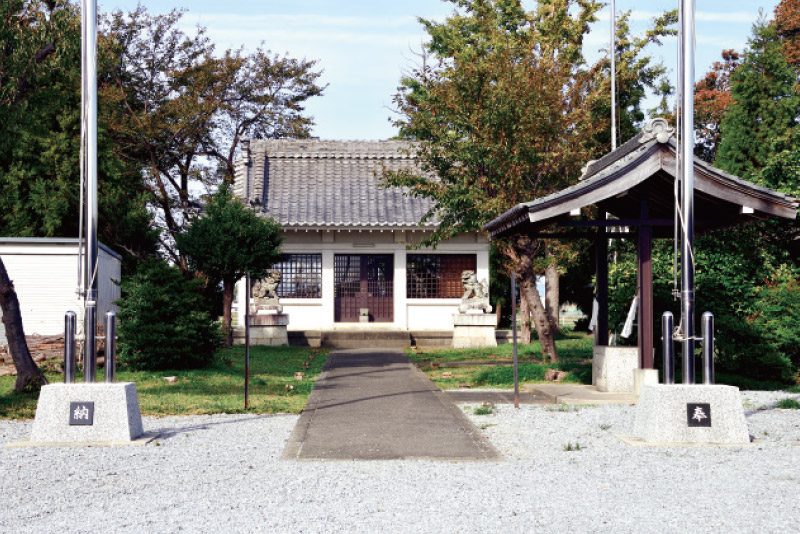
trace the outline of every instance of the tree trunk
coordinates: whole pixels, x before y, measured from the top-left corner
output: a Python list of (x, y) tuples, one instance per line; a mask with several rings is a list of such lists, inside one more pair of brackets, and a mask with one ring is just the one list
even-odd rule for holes
[(0, 305), (2, 309), (2, 318), (10, 351), (17, 373), (14, 391), (28, 391), (38, 389), (48, 381), (31, 357), (27, 344), (23, 327), (19, 303), (13, 284), (9, 278), (2, 259), (0, 259)]
[(545, 303), (547, 312), (555, 332), (561, 332), (559, 317), (560, 319), (559, 275), (556, 264), (550, 264), (546, 267), (545, 274)]
[(526, 270), (520, 274), (520, 280), (521, 296), (527, 303), (533, 316), (533, 323), (539, 339), (544, 357), (553, 363), (559, 362), (557, 351), (554, 338), (554, 329), (549, 316), (542, 303), (541, 298), (536, 287), (536, 277), (532, 270)]
[(235, 282), (233, 281), (223, 280), (223, 330), (225, 334), (225, 345), (229, 348), (233, 346), (233, 331), (231, 323), (232, 313), (232, 306), (234, 294)]
[(520, 303), (519, 316), (518, 318), (521, 326), (520, 333), (521, 337), (520, 342), (524, 344), (531, 344), (531, 331), (530, 308), (526, 299), (521, 296)]

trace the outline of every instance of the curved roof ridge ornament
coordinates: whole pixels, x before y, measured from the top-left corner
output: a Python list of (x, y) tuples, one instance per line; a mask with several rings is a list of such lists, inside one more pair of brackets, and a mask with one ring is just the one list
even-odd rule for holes
[(641, 136), (639, 142), (643, 144), (655, 139), (660, 143), (667, 143), (675, 134), (675, 129), (669, 125), (666, 119), (660, 118), (655, 118), (650, 121), (643, 127)]

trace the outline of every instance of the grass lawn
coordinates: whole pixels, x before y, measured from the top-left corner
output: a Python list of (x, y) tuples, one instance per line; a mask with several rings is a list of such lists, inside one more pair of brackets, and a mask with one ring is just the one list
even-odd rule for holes
[[(487, 362), (496, 361), (511, 362), (513, 358), (513, 344), (505, 344), (495, 347), (476, 349), (451, 349), (407, 350), (408, 354), (414, 362), (418, 364), (423, 372), (442, 389), (453, 389), (465, 384), (471, 387), (513, 387), (513, 368), (509, 366), (482, 365), (451, 367), (438, 367), (449, 362)], [(561, 362), (557, 364), (541, 364), (541, 350), (538, 340), (528, 345), (518, 344), (519, 374), (519, 382), (544, 382), (544, 375), (547, 369), (554, 368), (569, 372), (563, 382), (576, 383), (591, 383), (591, 365), (593, 336), (582, 333), (566, 333), (557, 335), (556, 344)]]
[[(135, 382), (142, 415), (172, 415), (226, 413), (244, 413), (244, 347), (238, 346), (231, 349), (223, 349), (217, 355), (216, 361), (207, 368), (187, 371), (172, 370), (155, 372), (131, 372), (120, 368), (117, 373), (117, 382)], [(327, 350), (298, 347), (251, 347), (250, 408), (246, 413), (299, 413), (305, 405), (314, 383), (327, 357)], [(0, 377), (0, 418), (34, 418), (38, 394), (14, 393), (12, 390), (16, 376)], [(52, 383), (63, 381), (63, 374), (47, 372), (47, 378)], [(176, 384), (167, 384), (164, 379), (168, 376), (176, 376)], [(304, 377), (298, 381), (294, 378), (295, 372), (304, 372)], [(97, 373), (102, 381), (102, 367)]]

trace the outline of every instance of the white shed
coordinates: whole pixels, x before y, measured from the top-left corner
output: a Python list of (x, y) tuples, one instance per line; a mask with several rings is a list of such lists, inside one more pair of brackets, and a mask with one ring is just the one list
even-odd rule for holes
[[(20, 304), (25, 335), (52, 335), (63, 334), (65, 313), (71, 309), (81, 316), (80, 302), (76, 294), (78, 266), (78, 238), (0, 238), (0, 255), (16, 290)], [(99, 243), (99, 261), (98, 270), (99, 292), (97, 312), (100, 320), (110, 310), (118, 311), (113, 303), (120, 297), (121, 257), (105, 245)], [(4, 328), (0, 321), (0, 344), (7, 344)]]

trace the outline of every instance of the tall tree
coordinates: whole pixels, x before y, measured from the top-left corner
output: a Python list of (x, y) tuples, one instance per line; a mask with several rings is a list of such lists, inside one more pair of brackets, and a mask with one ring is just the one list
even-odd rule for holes
[(181, 12), (175, 11), (165, 15), (151, 15), (140, 5), (135, 11), (127, 15), (117, 11), (106, 21), (104, 31), (118, 61), (101, 90), (101, 96), (114, 105), (108, 128), (126, 160), (142, 164), (151, 205), (158, 214), (157, 223), (162, 230), (160, 242), (168, 257), (186, 271), (186, 258), (175, 244), (175, 237), (181, 232), (198, 197), (221, 181), (232, 183), (235, 154), (243, 137), (308, 137), (312, 120), (303, 114), (305, 100), (322, 93), (323, 89), (316, 83), (320, 74), (314, 70), (316, 62), (274, 55), (262, 48), (248, 55), (241, 50), (228, 50), (218, 55), (201, 27), (191, 36), (179, 28)]
[(775, 13), (775, 23), (778, 34), (782, 40), (782, 46), (784, 55), (788, 63), (795, 66), (800, 65), (800, 0), (783, 0), (776, 6)]
[[(0, 51), (0, 180), (5, 184), (7, 174), (14, 163), (13, 157), (17, 132), (12, 127), (23, 119), (36, 91), (46, 84), (50, 70), (58, 65), (57, 52), (62, 45), (66, 33), (64, 20), (69, 18), (69, 6), (65, 3), (45, 3), (22, 0), (13, 0), (0, 4), (0, 35), (3, 39), (3, 45)], [(46, 379), (32, 359), (26, 342), (18, 298), (4, 264), (0, 258), (0, 307), (12, 358), (17, 371), (15, 390), (19, 391), (40, 386), (46, 383)]]
[(775, 24), (760, 20), (754, 27), (754, 33), (740, 65), (731, 76), (731, 103), (720, 127), (722, 139), (715, 162), (718, 167), (739, 176), (752, 177), (767, 165), (772, 154), (772, 145), (775, 139), (784, 135), (791, 129), (796, 127), (800, 111), (800, 98), (796, 92), (797, 74), (787, 61)]
[(234, 198), (227, 185), (223, 183), (219, 190), (208, 202), (203, 215), (189, 224), (186, 232), (178, 236), (178, 244), (187, 256), (190, 268), (206, 274), (212, 281), (223, 282), (223, 329), (226, 334), (226, 346), (232, 346), (233, 336), (231, 325), (232, 307), (235, 283), (249, 271), (256, 279), (265, 276), (268, 269), (279, 257), (279, 247), (282, 240), (278, 224), (269, 218), (261, 218)]
[(715, 62), (710, 70), (695, 86), (694, 102), (695, 108), (695, 129), (696, 143), (695, 154), (708, 162), (714, 162), (720, 140), (720, 125), (731, 102), (731, 76), (739, 65), (740, 54), (733, 50), (722, 50), (722, 62)]
[[(581, 51), (584, 37), (600, 6), (596, 1), (541, 0), (532, 11), (526, 11), (518, 0), (453, 0), (458, 9), (445, 22), (421, 21), (432, 38), (418, 67), (406, 77), (395, 100), (401, 117), (396, 122), (403, 136), (417, 141), (415, 147), (422, 174), (399, 172), (384, 174), (390, 184), (410, 187), (413, 194), (432, 198), (436, 205), (429, 215), (438, 217), (440, 228), (422, 244), (433, 244), (462, 232), (480, 230), (482, 225), (518, 203), (548, 194), (576, 181), (585, 162), (609, 149), (609, 107), (607, 62), (586, 66)], [(498, 251), (506, 258), (505, 269), (518, 272), (521, 291), (546, 357), (558, 360), (553, 337), (557, 319), (555, 311), (547, 312), (535, 287), (536, 276), (550, 269), (552, 279), (556, 265), (576, 254), (570, 247), (551, 245), (547, 254), (541, 242), (520, 236), (497, 243)], [(652, 34), (639, 39), (629, 38), (625, 24), (621, 29), (623, 37), (618, 46), (625, 83), (621, 87), (625, 125), (636, 125), (646, 88), (660, 88), (663, 68), (640, 56), (645, 45), (668, 31), (669, 14)]]
[[(643, 107), (649, 92), (661, 98), (659, 106), (651, 114), (665, 115), (667, 98), (674, 92), (666, 75), (668, 69), (645, 52), (649, 45), (661, 45), (664, 37), (676, 35), (677, 10), (673, 10), (656, 17), (652, 21), (651, 27), (641, 35), (633, 35), (630, 30), (630, 11), (620, 14), (617, 18), (615, 56), (616, 60), (615, 71), (616, 81), (617, 131), (618, 145), (633, 137), (640, 131), (641, 125), (645, 119), (646, 111)], [(601, 154), (611, 150), (611, 86), (610, 57), (604, 57), (592, 66), (592, 74), (601, 85), (601, 90), (594, 93), (590, 110), (593, 121), (603, 125), (593, 139), (594, 148)]]
[[(517, 203), (551, 192), (577, 178), (590, 155), (585, 146), (596, 130), (584, 111), (595, 86), (581, 54), (582, 41), (601, 4), (591, 1), (541, 1), (533, 11), (525, 11), (518, 0), (465, 0), (456, 2), (460, 9), (442, 23), (422, 20), (432, 39), (427, 51), (437, 58), (433, 66), (427, 60), (406, 80), (395, 100), (402, 117), (396, 122), (405, 136), (417, 140), (416, 151), (423, 173), (393, 172), (384, 174), (390, 184), (410, 187), (413, 193), (433, 199), (436, 207), (428, 216), (437, 216), (441, 224), (425, 244), (432, 244), (463, 232), (480, 231), (483, 224)], [(542, 242), (521, 236), (498, 243), (498, 249), (506, 258), (508, 267), (518, 273), (521, 293), (532, 313), (544, 355), (557, 362), (553, 324), (536, 289), (536, 274), (544, 271)]]

